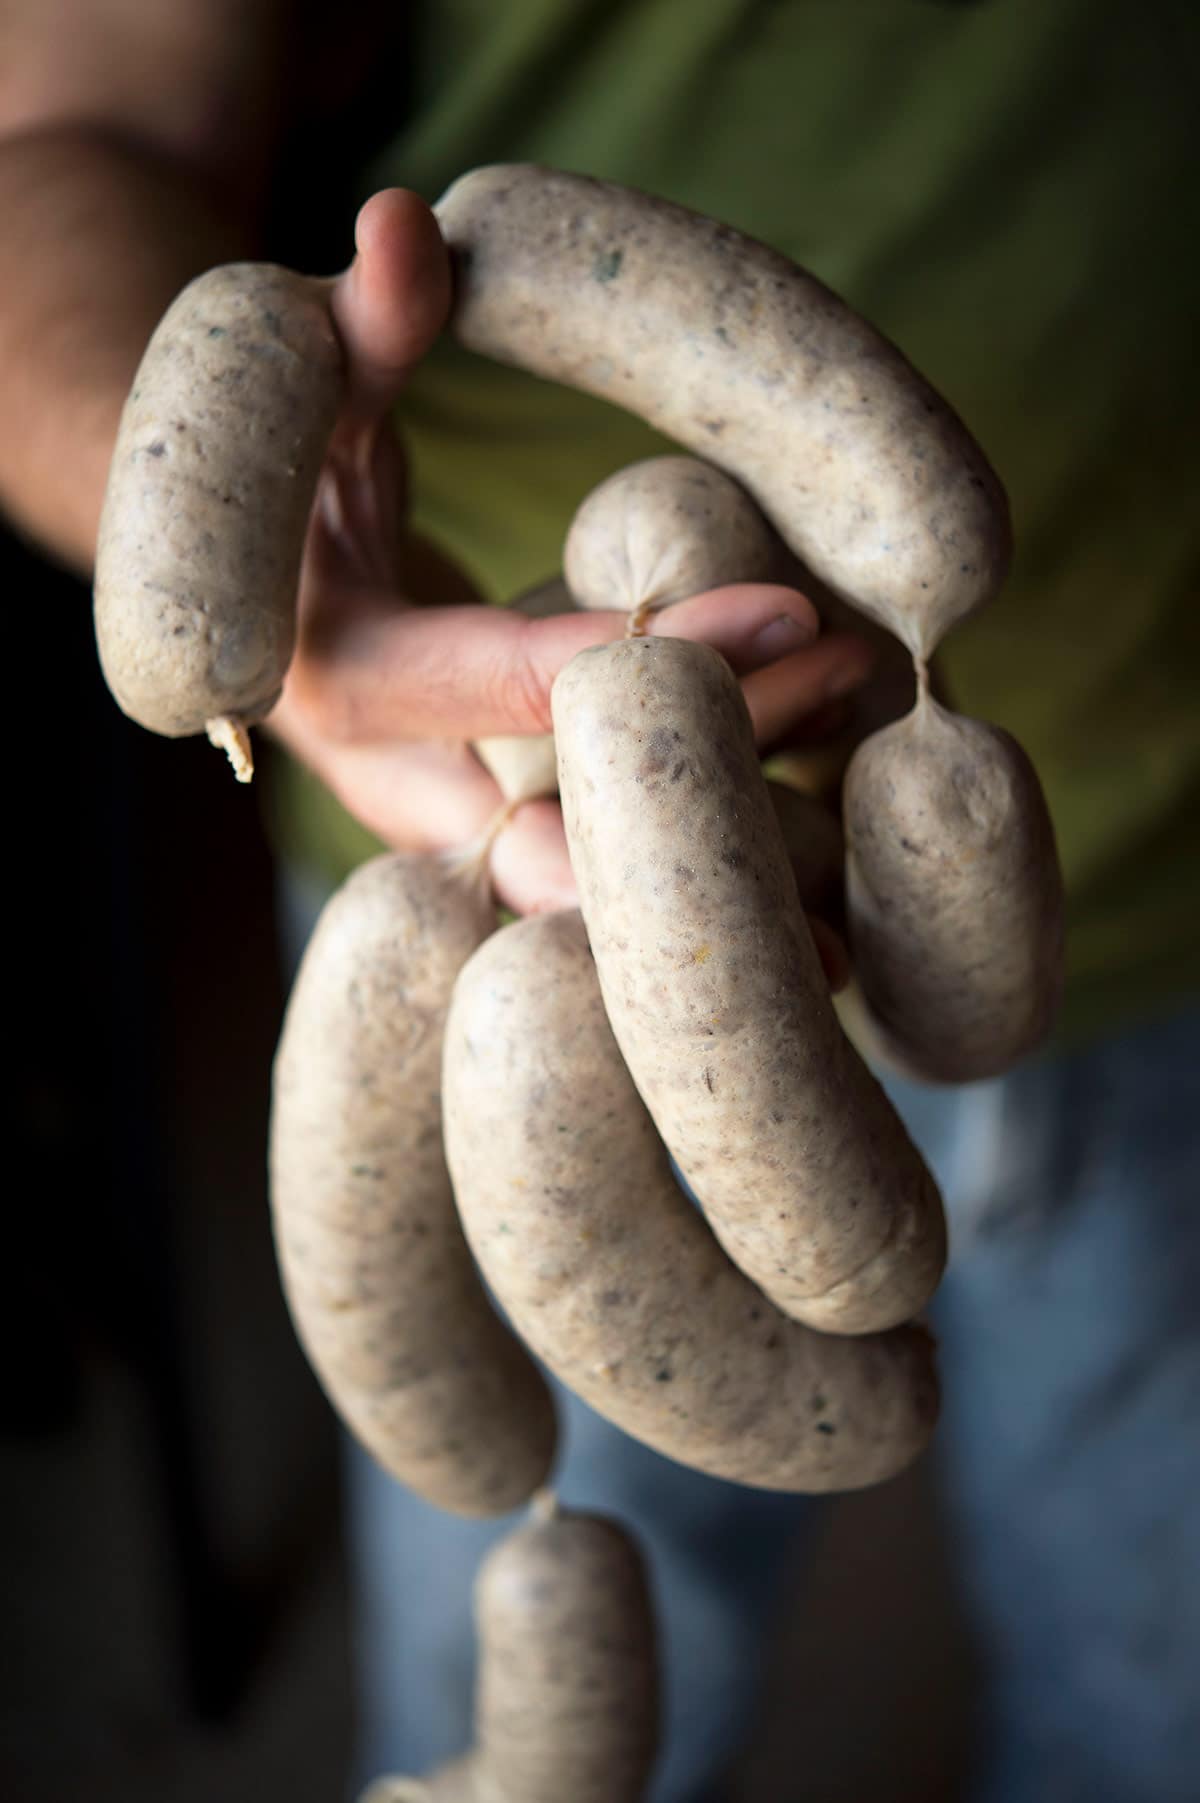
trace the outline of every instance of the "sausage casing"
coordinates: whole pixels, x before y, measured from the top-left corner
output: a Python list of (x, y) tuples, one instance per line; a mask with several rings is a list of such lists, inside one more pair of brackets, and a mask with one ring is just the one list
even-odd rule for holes
[(881, 1480), (906, 1466), (929, 1440), (938, 1408), (932, 1344), (919, 1327), (856, 1338), (820, 1334), (784, 1316), (729, 1260), (699, 1214), (685, 1199), (613, 1039), (580, 916), (573, 912), (531, 918), (505, 928), (474, 955), (459, 978), (447, 1028), (444, 1083), (446, 1145), (463, 1222), (481, 1267), (520, 1334), (565, 1384), (606, 1418), (667, 1456), (710, 1474), (765, 1489), (804, 1492), (854, 1488)]
[(360, 867), (327, 905), (306, 952), (290, 1000), (275, 1065), (271, 1137), (272, 1214), (285, 1292), (300, 1339), (336, 1408), (382, 1465), (428, 1501), (466, 1515), (500, 1514), (527, 1498), (545, 1478), (554, 1451), (555, 1423), (548, 1390), (529, 1357), (495, 1315), (480, 1284), (457, 1217), (441, 1144), (440, 1068), (445, 1015), (457, 970), (495, 922), (485, 898), (429, 858), (389, 854)]
[(608, 1014), (627, 1064), (658, 1128), (731, 1257), (785, 1312), (829, 1332), (864, 1332), (890, 1327), (917, 1314), (936, 1287), (945, 1259), (945, 1225), (938, 1189), (890, 1103), (846, 1039), (838, 1023), (759, 766), (746, 704), (726, 663), (712, 648), (674, 638), (637, 638), (579, 653), (559, 675), (551, 695), (567, 841)]

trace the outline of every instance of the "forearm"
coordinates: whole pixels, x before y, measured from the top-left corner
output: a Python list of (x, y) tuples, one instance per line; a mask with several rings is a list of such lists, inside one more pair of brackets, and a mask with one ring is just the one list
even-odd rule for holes
[(120, 410), (148, 336), (171, 298), (194, 274), (207, 267), (253, 251), (251, 223), (187, 164), (102, 130), (70, 126), (31, 131), (0, 141), (0, 466), (0, 509), (48, 550), (85, 573), (90, 569), (108, 464)]

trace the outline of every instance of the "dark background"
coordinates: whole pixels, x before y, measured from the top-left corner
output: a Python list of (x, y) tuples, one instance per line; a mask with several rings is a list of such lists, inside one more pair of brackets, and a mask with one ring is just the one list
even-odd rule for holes
[(292, 1336), (275, 1274), (266, 1205), (265, 1138), (270, 1064), (283, 1001), (270, 863), (255, 793), (232, 782), (206, 743), (161, 741), (125, 720), (106, 693), (95, 656), (88, 591), (8, 537), (0, 545), (0, 572), (15, 644), (17, 718), (8, 735), (7, 829), (14, 1008), (9, 1014), (15, 1136), (5, 1206), (10, 1252), (0, 1324), (0, 1497), (6, 1553), (0, 1579), (0, 1795), (27, 1803), (66, 1798), (339, 1797), (348, 1726), (348, 1688), (333, 1426)]
[[(0, 1578), (0, 1796), (26, 1803), (156, 1799), (340, 1799), (350, 1736), (350, 1688), (334, 1423), (293, 1337), (276, 1276), (267, 1209), (266, 1140), (270, 1067), (285, 997), (270, 852), (262, 824), (270, 780), (269, 752), (251, 789), (236, 784), (204, 741), (165, 742), (126, 721), (107, 693), (96, 659), (89, 588), (40, 556), (0, 524), (0, 587), (15, 636), (16, 722), (10, 716), (5, 867), (15, 921), (14, 1156), (5, 1210), (12, 1249), (0, 1325), (0, 1512), (7, 1552)], [(297, 94), (297, 122), (281, 154), (260, 255), (301, 268), (330, 272), (349, 261), (360, 168), (397, 105), (398, 37), (368, 66), (369, 7), (313, 61), (324, 90)], [(328, 32), (328, 9), (313, 8), (299, 28)]]

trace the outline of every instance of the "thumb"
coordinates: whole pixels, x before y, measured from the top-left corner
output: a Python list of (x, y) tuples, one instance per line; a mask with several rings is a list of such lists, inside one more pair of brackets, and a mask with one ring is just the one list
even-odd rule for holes
[(387, 189), (372, 196), (358, 212), (355, 230), (356, 256), (347, 270), (332, 283), (330, 306), (346, 355), (350, 417), (375, 418), (393, 405), (411, 369), (429, 349), (448, 316), (452, 292), (450, 259), (433, 212), (417, 194), (401, 189)]

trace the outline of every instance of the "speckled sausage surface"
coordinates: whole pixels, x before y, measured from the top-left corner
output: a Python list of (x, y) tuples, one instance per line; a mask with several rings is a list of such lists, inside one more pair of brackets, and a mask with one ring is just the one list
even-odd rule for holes
[(102, 514), (95, 575), (95, 620), (101, 662), (112, 694), (126, 713), (156, 732), (174, 737), (198, 733), (222, 717), (246, 725), (264, 717), (277, 700), (293, 648), (296, 589), (308, 513), (341, 393), (343, 363), (321, 284), (267, 264), (238, 264), (214, 269), (191, 283), (173, 303), (150, 340), (122, 415)]
[(782, 545), (753, 501), (735, 481), (711, 465), (694, 458), (669, 456), (646, 460), (622, 469), (593, 490), (575, 513), (564, 546), (564, 577), (577, 603), (586, 609), (660, 609), (726, 583), (776, 580), (785, 558)]
[(394, 854), (360, 868), (326, 906), (303, 960), (287, 1012), (275, 1066), (271, 1140), (272, 1216), (285, 1291), (299, 1336), (329, 1396), (352, 1429), (385, 1468), (428, 1501), (466, 1515), (496, 1515), (519, 1504), (544, 1480), (554, 1450), (555, 1424), (547, 1387), (524, 1351), (495, 1315), (480, 1284), (454, 1208), (441, 1140), (440, 1069), (445, 1014), (457, 970), (495, 923), (490, 906), (432, 859)]
[(1052, 1025), (1063, 983), (1063, 894), (1053, 830), (1036, 772), (1014, 738), (997, 728), (954, 714), (923, 693), (911, 715), (865, 740), (849, 766), (844, 793), (847, 916), (852, 955), (862, 990), (889, 1051), (908, 1072), (936, 1081), (962, 1082), (1001, 1074), (1044, 1039)]
[(448, 1020), (444, 1082), (447, 1150), (464, 1225), (482, 1270), (523, 1338), (569, 1388), (622, 1429), (682, 1464), (755, 1487), (796, 1492), (849, 1489), (878, 1481), (904, 1468), (928, 1441), (938, 1409), (932, 1344), (920, 1328), (856, 1338), (819, 1334), (786, 1317), (732, 1264), (673, 1179), (666, 1153), (616, 1047), (578, 913), (530, 918), (502, 930), (463, 967)]
[(479, 1766), (496, 1783), (497, 1796), (519, 1803), (640, 1803), (655, 1755), (658, 1727), (658, 1692), (654, 1617), (645, 1571), (637, 1546), (617, 1521), (556, 1507), (550, 1499), (537, 1499), (529, 1519), (496, 1546), (484, 1562), (475, 1588), (479, 1653), (476, 1718)]
[(434, 208), (457, 270), (451, 330), (465, 347), (619, 404), (740, 481), (798, 556), (839, 594), (895, 631), (915, 653), (927, 656), (950, 624), (997, 593), (1011, 551), (1007, 504), (997, 477), (957, 416), (896, 349), (819, 281), (776, 252), (723, 224), (626, 188), (533, 165), (480, 168), (456, 181)]
[(387, 1778), (370, 1786), (358, 1803), (642, 1803), (658, 1737), (658, 1681), (654, 1616), (643, 1560), (634, 1540), (616, 1520), (563, 1508), (549, 1492), (536, 1497), (528, 1518), (491, 1550), (474, 1582), (479, 1671), (476, 1686), (476, 1749), (423, 1779)]
[(825, 1331), (854, 1333), (886, 1328), (915, 1315), (933, 1293), (945, 1259), (945, 1225), (937, 1188), (893, 1108), (840, 1030), (762, 777), (744, 699), (726, 663), (712, 648), (680, 640), (639, 637), (578, 654), (555, 681), (552, 702), (566, 836), (607, 1010), (626, 1062), (651, 1114), (731, 1257), (785, 1312)]

